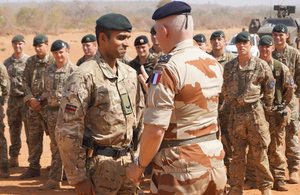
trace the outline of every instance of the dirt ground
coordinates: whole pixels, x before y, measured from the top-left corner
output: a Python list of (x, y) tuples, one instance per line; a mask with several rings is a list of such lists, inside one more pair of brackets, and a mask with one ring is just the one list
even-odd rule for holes
[[(37, 188), (47, 180), (48, 172), (46, 167), (50, 165), (51, 160), (50, 143), (49, 139), (45, 134), (43, 143), (44, 143), (43, 153), (41, 159), (41, 177), (31, 179), (21, 180), (18, 177), (24, 172), (25, 172), (28, 166), (28, 149), (25, 140), (25, 133), (23, 129), (22, 134), (22, 147), (20, 152), (19, 161), (20, 167), (10, 169), (10, 178), (6, 179), (0, 179), (0, 194), (19, 195), (23, 194), (26, 195), (38, 195), (36, 194), (50, 195), (54, 194), (61, 195), (67, 195), (76, 194), (73, 186), (68, 185), (67, 181), (63, 181), (62, 189), (58, 190), (52, 190), (44, 192), (39, 191)], [(75, 64), (79, 58), (83, 56), (83, 54), (80, 41), (83, 36), (90, 33), (95, 33), (93, 32), (81, 31), (71, 31), (58, 35), (47, 35), (49, 40), (49, 49), (54, 40), (61, 39), (69, 43), (71, 49), (70, 60)], [(13, 36), (0, 36), (0, 61), (2, 62), (10, 56), (13, 52), (11, 45), (11, 40)], [(136, 37), (140, 35), (146, 35), (150, 39), (150, 32), (133, 32), (127, 54), (133, 58), (137, 55), (136, 54), (133, 44)], [(288, 192), (282, 192), (272, 191), (274, 195), (296, 195), (300, 194), (300, 184), (288, 184), (289, 190)], [(26, 48), (25, 50), (28, 55), (34, 55), (35, 53), (32, 45), (33, 37), (36, 35), (31, 34), (25, 35), (26, 43)], [(222, 29), (225, 33), (228, 41), (233, 34), (241, 32), (241, 28), (235, 28), (231, 29)], [(211, 33), (216, 30), (211, 30), (197, 31), (193, 34), (203, 33), (209, 41)], [(5, 135), (9, 146), (10, 145), (9, 132), (6, 117), (4, 120), (6, 124)], [(249, 190), (244, 192), (245, 195), (257, 195), (261, 193), (257, 190)], [(149, 191), (149, 179), (142, 186), (142, 188), (147, 195)]]

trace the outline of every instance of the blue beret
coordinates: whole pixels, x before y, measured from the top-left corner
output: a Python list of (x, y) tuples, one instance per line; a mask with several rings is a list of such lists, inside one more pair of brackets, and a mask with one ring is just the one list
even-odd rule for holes
[(111, 13), (101, 16), (96, 22), (97, 26), (98, 26), (111, 30), (119, 30), (124, 31), (131, 32), (132, 28), (132, 26), (129, 20), (124, 15), (112, 13)]
[(236, 36), (235, 41), (236, 43), (243, 42), (247, 42), (251, 40), (251, 36), (249, 32), (248, 31), (244, 31), (240, 33)]
[(152, 17), (153, 20), (157, 20), (173, 15), (180, 15), (185, 13), (186, 14), (190, 14), (191, 10), (191, 6), (186, 3), (181, 1), (173, 1), (169, 3), (168, 3), (161, 7), (157, 9), (154, 13)]
[(274, 45), (274, 41), (272, 37), (269, 35), (266, 35), (262, 36), (259, 42), (259, 45), (266, 45), (270, 46)]
[(33, 46), (36, 46), (43, 43), (47, 43), (48, 42), (48, 38), (43, 34), (37, 34), (34, 38), (33, 42)]
[(87, 34), (89, 35), (86, 35), (82, 38), (81, 43), (95, 42), (96, 41), (96, 37), (92, 34)]
[(197, 42), (206, 42), (206, 37), (202, 34), (198, 34), (194, 36), (193, 39)]
[(53, 42), (51, 47), (51, 51), (56, 51), (60, 50), (66, 46), (65, 42), (61, 40), (57, 40)]
[(146, 36), (142, 35), (140, 36), (139, 36), (135, 39), (134, 46), (141, 45), (143, 45), (149, 43), (148, 38)]
[(284, 33), (288, 33), (288, 30), (286, 25), (284, 24), (279, 24), (275, 25), (275, 26), (272, 31), (272, 33), (275, 32)]

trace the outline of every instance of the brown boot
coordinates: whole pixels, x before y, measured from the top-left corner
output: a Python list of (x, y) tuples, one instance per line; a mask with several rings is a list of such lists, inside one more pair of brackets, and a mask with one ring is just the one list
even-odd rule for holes
[(10, 157), (9, 162), (9, 167), (19, 167), (18, 156), (13, 156), (15, 157)]
[(291, 184), (295, 184), (299, 183), (299, 176), (297, 172), (291, 172), (289, 175), (289, 181)]
[(271, 189), (263, 189), (265, 190), (260, 190), (262, 194), (263, 195), (272, 195)]
[(235, 187), (232, 187), (227, 194), (228, 195), (243, 195), (243, 190), (239, 188)]
[(274, 189), (278, 191), (288, 191), (288, 187), (285, 183), (283, 179), (276, 179), (274, 182)]
[(21, 178), (19, 179), (24, 179), (29, 178), (36, 177), (40, 176), (40, 169), (27, 168), (29, 169), (19, 177)]
[(9, 173), (8, 167), (6, 166), (4, 167), (2, 167), (1, 170), (0, 178), (9, 178), (10, 174)]
[(247, 178), (244, 182), (244, 190), (257, 189), (258, 187), (256, 181), (248, 179)]
[(61, 185), (61, 182), (57, 181), (53, 179), (48, 179), (45, 184), (41, 185), (39, 188), (39, 190), (47, 190), (56, 189), (60, 189)]

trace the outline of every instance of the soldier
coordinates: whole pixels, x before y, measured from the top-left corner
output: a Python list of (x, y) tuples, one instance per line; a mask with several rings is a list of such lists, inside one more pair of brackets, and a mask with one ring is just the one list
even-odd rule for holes
[(50, 52), (48, 52), (48, 38), (43, 34), (38, 34), (34, 37), (33, 44), (36, 54), (28, 58), (24, 72), (23, 77), (23, 81), (25, 93), (24, 101), (29, 107), (29, 115), (27, 119), (28, 131), (29, 156), (28, 160), (30, 165), (27, 171), (23, 173), (20, 177), (22, 179), (40, 176), (40, 158), (42, 153), (43, 147), (43, 136), (44, 130), (47, 135), (46, 115), (44, 108), (45, 104), (42, 99), (41, 96), (44, 90), (43, 84), (44, 80), (43, 77), (43, 73), (47, 67), (55, 62), (55, 60)]
[[(124, 64), (117, 60), (125, 55), (131, 33), (132, 26), (128, 19), (123, 15), (110, 13), (102, 16), (96, 22), (96, 34), (98, 45), (98, 50), (95, 56), (88, 61), (82, 64), (68, 79), (62, 93), (63, 96), (61, 101), (56, 130), (56, 136), (58, 145), (62, 160), (69, 184), (75, 185), (77, 194), (133, 194), (137, 192), (136, 185), (129, 178), (129, 163), (132, 163), (131, 143), (134, 129), (136, 129), (144, 108), (144, 98), (136, 71), (129, 66)], [(88, 148), (87, 154), (85, 148)]]
[(97, 50), (97, 48), (96, 37), (92, 34), (88, 34), (83, 37), (81, 41), (82, 47), (84, 54), (84, 56), (77, 61), (76, 65), (79, 66), (84, 62), (96, 54)]
[[(285, 24), (277, 24), (273, 29), (272, 37), (273, 37), (275, 44), (275, 49), (272, 53), (273, 58), (278, 60), (284, 64), (288, 67), (295, 82), (298, 87), (295, 92), (296, 97), (299, 98), (300, 96), (300, 52), (296, 49), (290, 46), (286, 42), (286, 40), (289, 36), (288, 30)], [(300, 157), (299, 142), (298, 133), (300, 125), (298, 117), (299, 111), (298, 103), (295, 101), (293, 101), (288, 105), (292, 112), (291, 118), (291, 122), (285, 128), (286, 132), (285, 143), (286, 146), (285, 155), (287, 159), (287, 163), (289, 172), (289, 182), (293, 184), (299, 183), (299, 178), (298, 173), (299, 169)]]
[(152, 73), (153, 69), (157, 62), (157, 60), (149, 51), (150, 45), (147, 37), (143, 35), (136, 37), (134, 44), (137, 54), (136, 58), (129, 63), (129, 65), (137, 71), (138, 75), (142, 74), (140, 69), (141, 65), (143, 65), (145, 69), (147, 74), (149, 75)]
[(153, 158), (153, 169), (150, 186), (151, 194), (222, 194), (226, 184), (226, 171), (223, 163), (224, 153), (221, 142), (216, 137), (217, 127), (218, 95), (221, 91), (222, 81), (222, 67), (214, 58), (200, 50), (198, 46), (193, 46), (193, 20), (190, 15), (191, 7), (183, 1), (173, 1), (157, 9), (152, 17), (156, 22), (155, 27), (160, 45), (166, 55), (162, 57), (150, 76), (150, 80), (147, 98), (147, 107), (144, 120), (145, 128), (142, 134), (140, 152), (139, 156), (131, 167), (130, 174), (133, 181), (138, 182), (144, 181), (141, 176), (147, 165)]
[(225, 100), (230, 109), (229, 125), (228, 126), (230, 142), (233, 148), (232, 160), (230, 164), (230, 176), (229, 183), (231, 188), (228, 194), (243, 194), (244, 179), (246, 168), (245, 158), (247, 145), (251, 151), (252, 149), (255, 172), (259, 189), (263, 195), (270, 195), (273, 182), (273, 178), (269, 169), (269, 162), (267, 156), (267, 151), (270, 140), (269, 126), (265, 119), (264, 110), (261, 100), (265, 103), (266, 110), (270, 112), (273, 101), (275, 89), (275, 81), (270, 68), (266, 62), (251, 55), (250, 50), (252, 46), (251, 37), (249, 32), (243, 31), (236, 36), (236, 46), (239, 54), (236, 58), (225, 64), (224, 69), (224, 82), (222, 90)]
[(77, 69), (77, 66), (73, 65), (68, 59), (67, 44), (61, 40), (57, 40), (53, 42), (51, 47), (51, 51), (56, 62), (47, 68), (44, 73), (44, 91), (41, 97), (43, 100), (47, 100), (46, 114), (47, 116), (47, 124), (49, 135), (51, 141), (50, 146), (52, 155), (50, 172), (49, 173), (49, 178), (45, 184), (39, 187), (40, 190), (47, 190), (51, 189), (60, 188), (62, 179), (62, 164), (57, 144), (55, 137), (55, 130), (58, 113), (61, 102), (62, 90), (64, 86), (67, 79), (73, 71)]
[(156, 36), (155, 25), (153, 25), (150, 31), (151, 36), (152, 46), (149, 50), (149, 51), (153, 56), (159, 60), (164, 54), (157, 40)]
[[(276, 60), (272, 58), (272, 53), (275, 49), (273, 37), (266, 35), (260, 38), (258, 49), (259, 47), (260, 54), (260, 58), (268, 63), (273, 73), (273, 75), (276, 80), (275, 92), (274, 105), (271, 111), (265, 114), (270, 127), (269, 127), (271, 138), (271, 140), (268, 151), (269, 162), (270, 164), (270, 169), (274, 179), (274, 183), (273, 188), (279, 191), (288, 191), (288, 186), (284, 183), (285, 175), (285, 158), (283, 152), (284, 128), (288, 122), (290, 118), (291, 112), (287, 105), (291, 102), (295, 102), (296, 98), (294, 94), (294, 87), (295, 89), (294, 81), (287, 66)], [(250, 189), (254, 187), (256, 178), (254, 172), (256, 171), (252, 165), (254, 164), (252, 156), (253, 156), (251, 149), (248, 154), (247, 165), (251, 166), (247, 166), (245, 188)]]
[(22, 81), (23, 73), (25, 68), (25, 64), (29, 56), (24, 53), (25, 43), (25, 38), (21, 35), (15, 35), (12, 40), (12, 45), (14, 52), (11, 57), (7, 58), (4, 62), (5, 67), (6, 66), (8, 74), (10, 78), (11, 88), (8, 101), (7, 113), (9, 128), (11, 144), (9, 148), (9, 156), (10, 154), (9, 165), (11, 167), (18, 167), (19, 165), (18, 157), (20, 153), (21, 143), (21, 137), (22, 121), (24, 124), (26, 135), (26, 141), (28, 146), (28, 131), (27, 126), (26, 115), (28, 111), (28, 105), (25, 104), (23, 100), (24, 98), (24, 89)]
[(9, 178), (10, 174), (9, 173), (8, 164), (7, 145), (6, 139), (4, 135), (5, 126), (3, 120), (5, 116), (3, 107), (7, 100), (7, 97), (9, 93), (10, 87), (9, 77), (6, 69), (4, 65), (0, 62), (0, 85), (1, 89), (0, 94), (0, 140), (0, 169), (1, 173), (0, 174), (0, 178)]
[(207, 44), (206, 37), (202, 34), (198, 34), (193, 37), (194, 41), (196, 41), (196, 42), (200, 49), (206, 52), (207, 52), (208, 42)]

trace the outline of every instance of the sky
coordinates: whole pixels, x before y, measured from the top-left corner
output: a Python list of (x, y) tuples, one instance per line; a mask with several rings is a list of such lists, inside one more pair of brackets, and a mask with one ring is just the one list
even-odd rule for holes
[[(300, 8), (300, 1), (298, 0), (182, 0), (185, 1), (191, 4), (217, 4), (222, 5), (235, 7), (246, 6), (252, 6), (261, 5), (266, 6), (275, 5), (279, 4), (280, 5), (295, 5)], [(71, 1), (75, 1), (73, 0), (0, 0), (1, 3), (14, 2), (36, 2), (55, 1), (64, 1), (66, 2)], [(133, 1), (131, 0), (108, 0), (111, 1)], [(104, 0), (89, 0), (92, 1), (106, 1)], [(158, 2), (160, 0), (149, 0), (152, 1), (156, 1)], [(138, 0), (141, 1), (150, 1), (148, 0)], [(88, 1), (86, 0), (77, 0), (80, 1)]]

